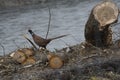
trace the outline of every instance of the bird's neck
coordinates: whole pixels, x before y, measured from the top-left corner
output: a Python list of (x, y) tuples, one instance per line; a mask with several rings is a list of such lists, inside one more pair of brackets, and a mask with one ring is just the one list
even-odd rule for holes
[(35, 34), (32, 32), (29, 33), (33, 36)]

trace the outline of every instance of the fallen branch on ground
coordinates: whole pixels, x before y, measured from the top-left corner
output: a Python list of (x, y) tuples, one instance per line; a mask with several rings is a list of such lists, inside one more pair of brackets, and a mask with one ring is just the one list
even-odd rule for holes
[(37, 48), (31, 40), (24, 35), (22, 36), (29, 41), (36, 50), (39, 50)]

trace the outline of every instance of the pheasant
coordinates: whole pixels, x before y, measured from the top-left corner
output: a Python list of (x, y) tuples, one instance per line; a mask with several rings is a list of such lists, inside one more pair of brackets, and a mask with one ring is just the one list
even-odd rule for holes
[(40, 47), (42, 47), (46, 49), (46, 46), (53, 40), (67, 36), (68, 35), (63, 35), (53, 38), (46, 39), (41, 37), (41, 36), (36, 35), (30, 28), (28, 31), (31, 35), (35, 43)]

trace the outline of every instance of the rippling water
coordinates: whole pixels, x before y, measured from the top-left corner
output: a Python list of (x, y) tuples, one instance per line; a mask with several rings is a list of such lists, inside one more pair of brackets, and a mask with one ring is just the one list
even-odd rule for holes
[[(52, 18), (51, 23), (50, 31), (48, 37), (55, 37), (64, 34), (70, 34), (69, 36), (59, 39), (52, 41), (47, 47), (47, 49), (52, 50), (56, 49), (60, 49), (67, 46), (66, 44), (70, 45), (74, 45), (84, 41), (84, 26), (87, 20), (91, 10), (93, 7), (95, 5), (102, 0), (84, 0), (86, 1), (78, 0), (65, 0), (61, 1), (55, 2), (50, 2), (52, 3), (48, 5), (51, 9)], [(44, 7), (42, 7), (39, 5), (33, 5), (31, 6), (27, 6), (23, 8), (15, 8), (11, 9), (3, 10), (0, 11), (0, 42), (3, 46), (4, 45), (6, 53), (8, 53), (17, 49), (17, 46), (21, 47), (32, 46), (23, 38), (22, 34), (27, 34), (28, 37), (32, 39), (30, 33), (29, 35), (27, 31), (29, 27), (30, 28), (37, 34), (43, 36), (41, 37), (45, 37), (47, 30), (49, 16), (48, 12), (48, 8)], [(120, 7), (120, 2), (119, 0), (115, 0), (115, 1)], [(0, 46), (0, 54), (2, 54), (2, 49)]]

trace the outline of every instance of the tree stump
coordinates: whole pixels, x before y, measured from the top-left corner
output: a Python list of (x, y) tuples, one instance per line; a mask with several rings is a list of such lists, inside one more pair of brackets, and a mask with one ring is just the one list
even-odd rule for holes
[(107, 1), (103, 2), (99, 4), (96, 5), (92, 10), (88, 20), (85, 26), (85, 38), (86, 42), (90, 43), (95, 46), (98, 47), (107, 47), (111, 46), (113, 42), (112, 41), (112, 32), (110, 26), (112, 24), (116, 22), (117, 22), (118, 18), (119, 10), (115, 3), (114, 3), (110, 1)]

